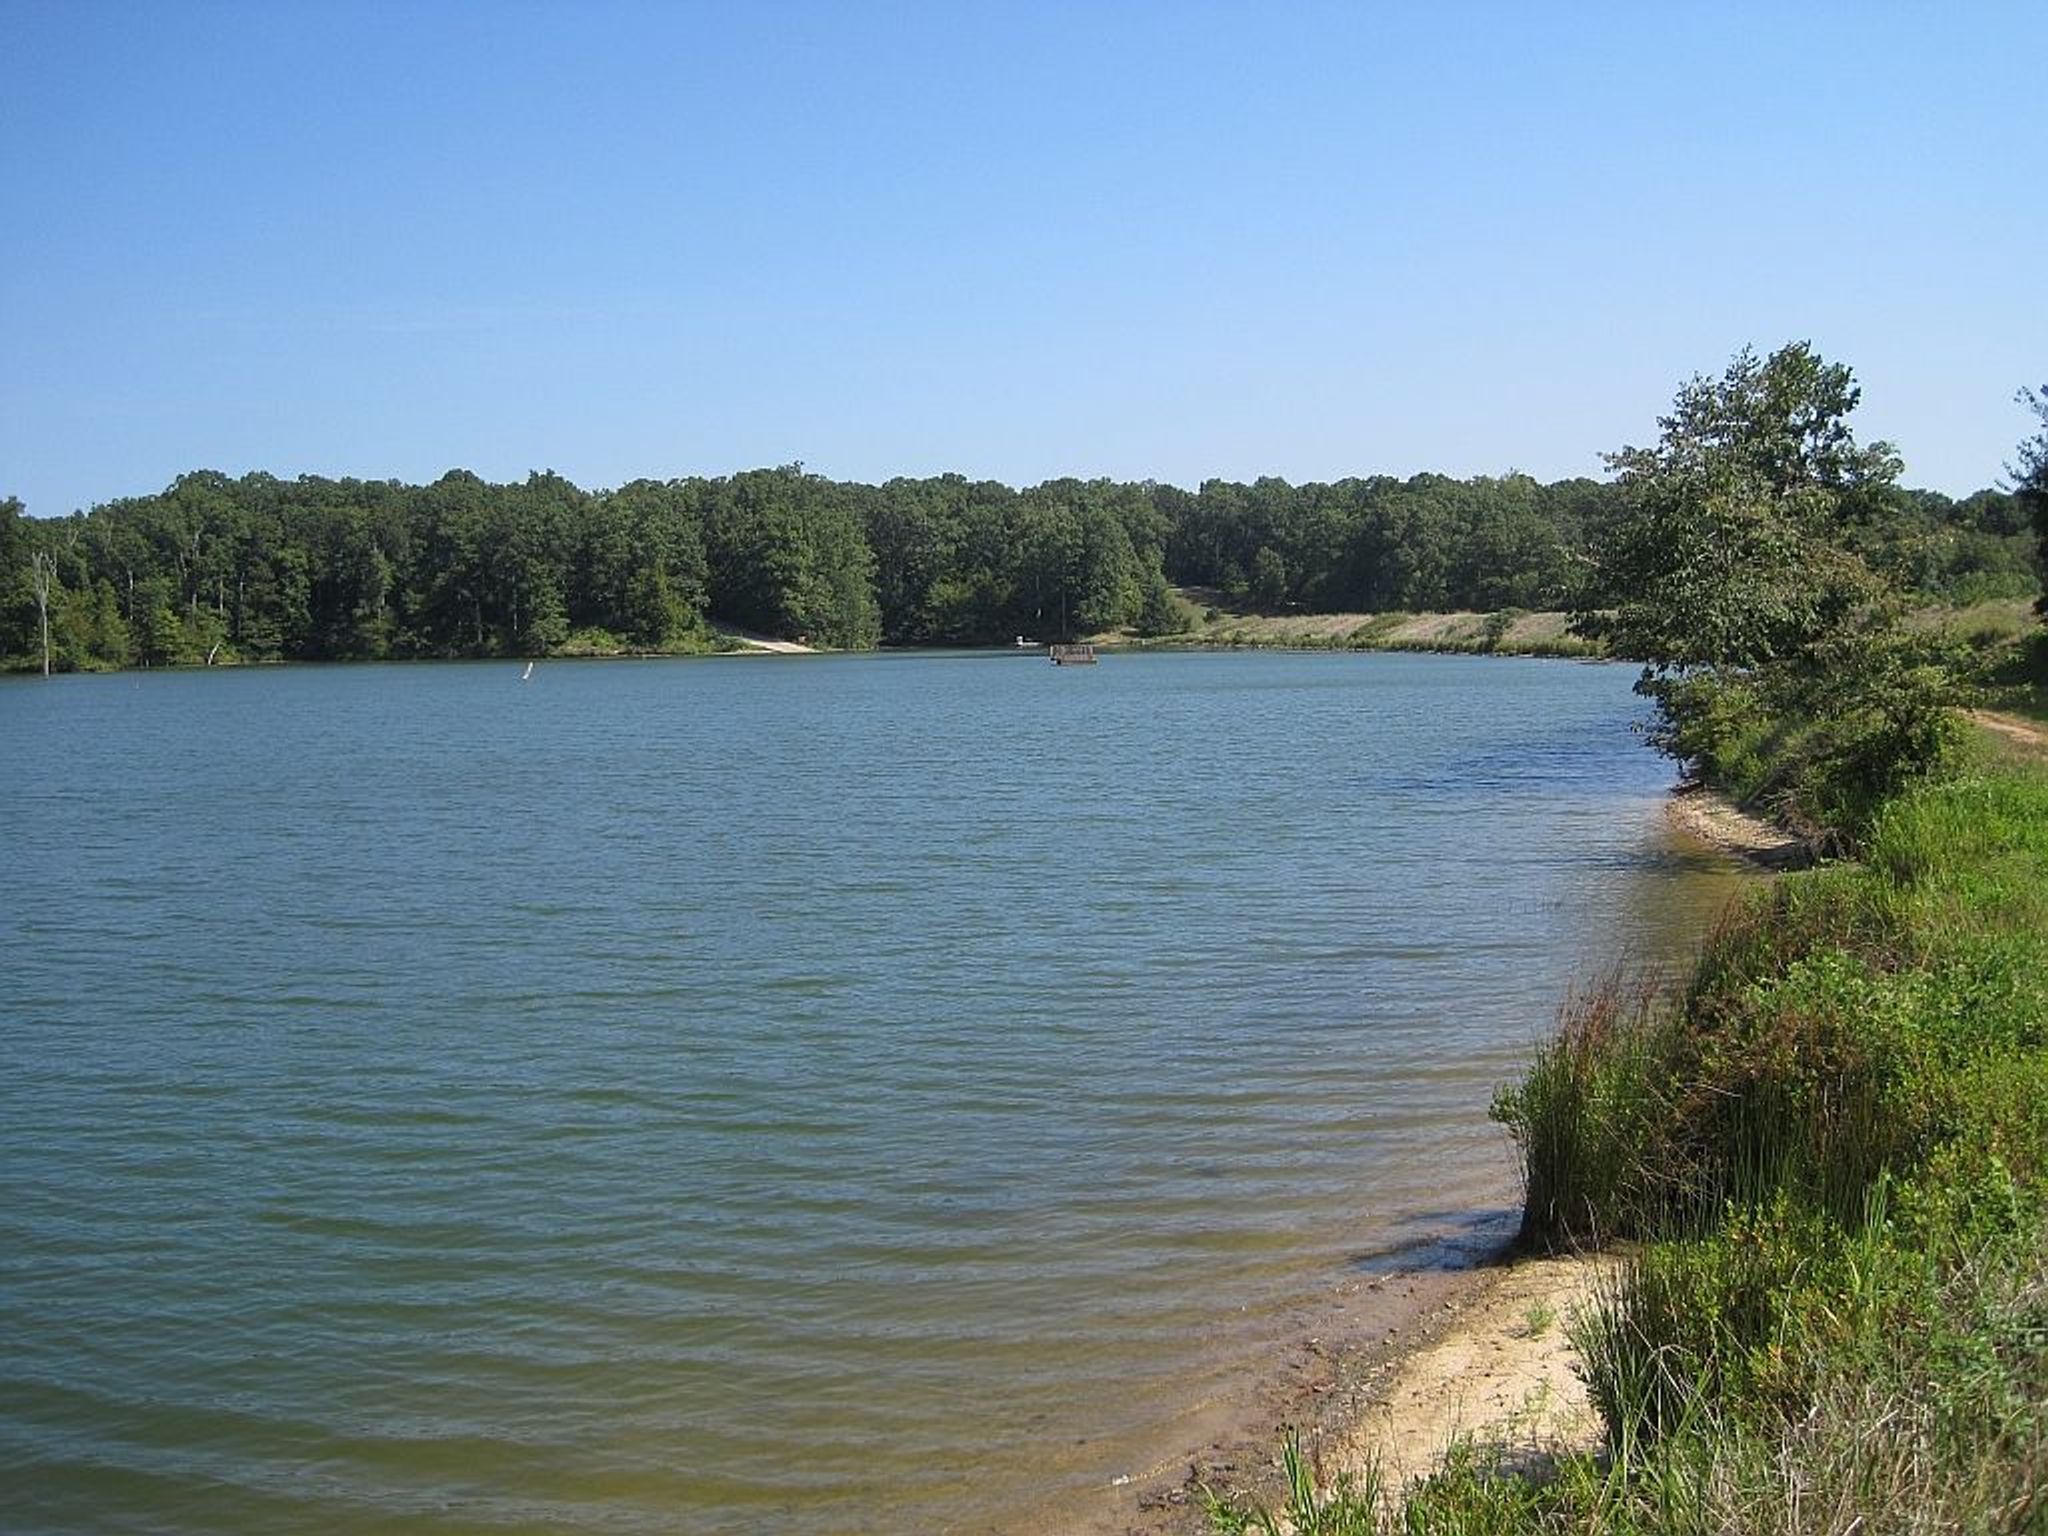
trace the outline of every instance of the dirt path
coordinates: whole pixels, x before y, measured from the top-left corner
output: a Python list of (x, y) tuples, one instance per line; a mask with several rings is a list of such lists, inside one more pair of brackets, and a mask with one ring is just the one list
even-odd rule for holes
[(2033, 755), (2048, 756), (2048, 728), (2015, 716), (1990, 711), (1978, 710), (1969, 712), (1969, 718), (1976, 724), (2021, 747)]

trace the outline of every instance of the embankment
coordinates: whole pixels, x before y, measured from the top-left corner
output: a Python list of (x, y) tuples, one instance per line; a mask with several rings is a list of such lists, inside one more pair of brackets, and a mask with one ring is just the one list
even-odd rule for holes
[(1180, 633), (1141, 639), (1121, 632), (1091, 636), (1098, 644), (1156, 648), (1406, 651), (1580, 658), (1603, 655), (1601, 648), (1572, 633), (1568, 613), (1511, 609), (1496, 611), (1262, 614), (1197, 605), (1192, 622)]

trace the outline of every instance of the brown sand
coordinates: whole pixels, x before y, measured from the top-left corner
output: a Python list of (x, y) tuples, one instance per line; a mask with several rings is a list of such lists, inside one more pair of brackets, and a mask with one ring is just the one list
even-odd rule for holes
[(1743, 810), (1721, 792), (1696, 785), (1685, 785), (1675, 792), (1667, 802), (1666, 815), (1673, 825), (1694, 838), (1728, 854), (1777, 870), (1800, 867), (1812, 861), (1811, 851), (1804, 841), (1764, 818)]
[(1045, 1530), (1144, 1536), (1191, 1536), (1209, 1530), (1202, 1509), (1202, 1490), (1278, 1509), (1285, 1498), (1278, 1455), (1284, 1431), (1293, 1427), (1325, 1490), (1345, 1478), (1361, 1484), (1372, 1465), (1390, 1492), (1430, 1472), (1455, 1440), (1465, 1436), (1519, 1460), (1597, 1445), (1601, 1427), (1574, 1366), (1565, 1324), (1618, 1261), (1597, 1255), (1494, 1262), (1474, 1270), (1394, 1273), (1357, 1282), (1321, 1331), (1285, 1352), (1255, 1402), (1243, 1402), (1201, 1454), (1148, 1467), (1110, 1490), (1107, 1507), (1055, 1516)]
[(1467, 1437), (1520, 1457), (1594, 1448), (1600, 1442), (1601, 1423), (1577, 1372), (1566, 1332), (1568, 1319), (1592, 1300), (1603, 1277), (1612, 1275), (1616, 1260), (1599, 1255), (1529, 1259), (1487, 1272), (1483, 1284), (1453, 1309), (1453, 1324), (1444, 1334), (1399, 1361), (1382, 1391), (1363, 1406), (1350, 1426), (1325, 1437), (1324, 1475), (1360, 1480), (1376, 1465), (1384, 1487), (1394, 1491), (1432, 1472), (1455, 1441)]

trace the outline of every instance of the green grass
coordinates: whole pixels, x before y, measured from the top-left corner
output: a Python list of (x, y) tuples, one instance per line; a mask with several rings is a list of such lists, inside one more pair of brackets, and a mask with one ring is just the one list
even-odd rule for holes
[(664, 643), (653, 644), (632, 640), (597, 626), (571, 631), (550, 654), (565, 657), (682, 656), (700, 655), (741, 648), (740, 644), (714, 632), (701, 629), (682, 630)]
[(1961, 607), (1927, 609), (1911, 615), (1908, 622), (1917, 631), (1937, 635), (1977, 650), (1992, 650), (2020, 641), (2039, 627), (2031, 596), (1987, 600)]
[(1225, 1536), (1360, 1536), (1378, 1536), (1384, 1492), (1376, 1469), (1371, 1469), (1362, 1484), (1343, 1480), (1327, 1495), (1320, 1490), (1314, 1471), (1302, 1452), (1298, 1433), (1289, 1429), (1283, 1438), (1282, 1467), (1287, 1490), (1285, 1508), (1278, 1514), (1251, 1501), (1230, 1499), (1204, 1487), (1200, 1495), (1213, 1529)]
[(2048, 724), (2048, 629), (2038, 629), (2010, 646), (1991, 652), (1983, 669), (1983, 690), (1987, 705)]

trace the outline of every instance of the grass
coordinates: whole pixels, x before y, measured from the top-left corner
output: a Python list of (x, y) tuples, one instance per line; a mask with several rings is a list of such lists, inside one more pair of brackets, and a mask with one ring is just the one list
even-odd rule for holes
[(1992, 652), (1983, 672), (1984, 701), (1992, 707), (2048, 724), (2048, 629), (2038, 629), (2003, 649)]
[(1383, 1489), (1376, 1469), (1369, 1469), (1364, 1482), (1341, 1481), (1327, 1496), (1319, 1490), (1315, 1473), (1304, 1456), (1297, 1431), (1289, 1429), (1283, 1437), (1282, 1466), (1287, 1492), (1285, 1508), (1279, 1515), (1259, 1505), (1228, 1499), (1204, 1487), (1200, 1496), (1213, 1528), (1224, 1536), (1337, 1536), (1379, 1536)]
[(1134, 643), (1146, 646), (1361, 651), (1407, 651), (1584, 658), (1603, 655), (1602, 647), (1570, 633), (1565, 613), (1505, 609), (1490, 613), (1259, 613), (1190, 604), (1191, 625), (1183, 632)]
[(659, 644), (635, 641), (599, 627), (587, 627), (570, 632), (550, 654), (563, 657), (606, 658), (633, 656), (694, 656), (741, 648), (738, 643), (716, 633), (701, 629), (684, 630)]
[(1384, 1533), (1896, 1533), (2048, 1531), (2048, 767), (1965, 754), (1949, 777), (1914, 784), (1874, 813), (1860, 862), (1786, 877), (1743, 902), (1710, 937), (1685, 984), (1663, 992), (1618, 973), (1568, 1002), (1557, 1034), (1495, 1106), (1524, 1160), (1525, 1242), (1557, 1248), (1632, 1239), (1631, 1256), (1570, 1334), (1606, 1432), (1599, 1450), (1561, 1457), (1535, 1473), (1496, 1449), (1466, 1445), (1414, 1489), (1323, 1499), (1302, 1529)]
[(1988, 651), (2020, 641), (2037, 629), (2038, 621), (2030, 596), (1983, 601), (1961, 607), (1924, 609), (1909, 616), (1909, 626), (1921, 632), (1940, 636), (1976, 650)]

